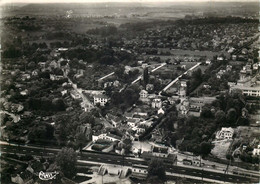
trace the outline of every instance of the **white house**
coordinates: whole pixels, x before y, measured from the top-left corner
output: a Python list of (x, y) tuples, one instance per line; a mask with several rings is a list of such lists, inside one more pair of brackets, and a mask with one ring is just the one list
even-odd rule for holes
[(165, 112), (161, 107), (157, 112), (157, 114), (164, 114)]
[(258, 155), (259, 157), (260, 153), (260, 143), (256, 149), (255, 147), (252, 153), (254, 155)]
[(168, 154), (168, 148), (164, 147), (158, 147), (154, 146), (152, 151), (152, 155), (158, 157), (168, 157), (169, 152)]
[(133, 165), (132, 172), (132, 177), (140, 179), (145, 179), (147, 177), (148, 173), (148, 166), (140, 165)]
[(148, 92), (145, 90), (141, 90), (139, 94), (140, 96), (140, 100), (146, 100), (148, 96)]
[(73, 99), (80, 99), (82, 97), (80, 95), (77, 91), (73, 90), (70, 92), (70, 96), (71, 95)]
[(179, 110), (181, 113), (181, 114), (185, 115), (189, 112), (190, 104), (188, 100), (184, 100), (181, 104), (179, 108)]
[(206, 63), (208, 65), (212, 64), (211, 63), (211, 60), (206, 60), (205, 64)]
[(105, 105), (108, 101), (108, 97), (104, 96), (106, 95), (100, 94), (99, 95), (95, 95), (94, 98), (94, 105), (98, 104), (98, 102), (101, 106), (105, 106)]
[(216, 133), (216, 139), (232, 139), (234, 133), (234, 129), (230, 127), (229, 128), (223, 127), (222, 128), (222, 129)]
[(153, 108), (161, 108), (162, 106), (162, 102), (160, 98), (155, 98), (154, 100), (153, 98), (152, 104), (151, 104)]
[(96, 135), (92, 135), (92, 141), (94, 142), (98, 140), (98, 139), (102, 139), (111, 141), (115, 142), (113, 141), (120, 141), (121, 139), (119, 136), (108, 133), (109, 134), (105, 133), (103, 133)]
[(127, 121), (127, 125), (133, 128), (134, 127), (136, 126), (137, 122), (137, 120), (135, 119), (128, 119)]

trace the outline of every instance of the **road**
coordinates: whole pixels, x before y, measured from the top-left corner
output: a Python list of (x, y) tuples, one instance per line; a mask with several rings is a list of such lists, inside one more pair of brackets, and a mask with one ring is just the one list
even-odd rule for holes
[(175, 79), (171, 82), (161, 91), (158, 93), (160, 94), (164, 91), (166, 91), (168, 89), (174, 84), (184, 75), (185, 75), (190, 71), (191, 71), (197, 67), (202, 63), (200, 62), (198, 63), (192, 67), (182, 74)]
[[(182, 166), (178, 166), (169, 164), (166, 164), (166, 171), (171, 173), (187, 175), (197, 177), (201, 177), (220, 181), (242, 183), (251, 183), (257, 181), (257, 179), (251, 179), (247, 177), (230, 174), (227, 174), (216, 172), (204, 170), (205, 169), (199, 167), (195, 168), (191, 168)], [(85, 166), (89, 164), (86, 162), (91, 162), (95, 165), (106, 164), (122, 165), (131, 167), (134, 164), (143, 165), (147, 165), (147, 161), (139, 158), (129, 157), (124, 157), (120, 155), (116, 155), (112, 154), (95, 152), (83, 152), (78, 154), (78, 165)], [(1, 141), (1, 153), (25, 154), (29, 154), (33, 156), (44, 157), (55, 156), (60, 149), (46, 148), (35, 146), (19, 146), (14, 144), (8, 145), (10, 144), (5, 144)]]
[(65, 73), (63, 69), (63, 73), (64, 77), (65, 77), (67, 78), (69, 83), (71, 83), (73, 88), (80, 96), (83, 102), (87, 107), (94, 108), (94, 106), (87, 97), (83, 94), (82, 89), (78, 88), (76, 84), (74, 84), (72, 80), (66, 75), (66, 71)]
[[(167, 64), (168, 63), (162, 63), (162, 64), (152, 70), (151, 70), (150, 74), (151, 73), (159, 69)], [(141, 75), (137, 77), (138, 78), (134, 80), (131, 84), (133, 84), (139, 81), (140, 79), (141, 81), (142, 75)]]
[(110, 76), (114, 75), (115, 72), (111, 72), (111, 73), (105, 76), (100, 78), (100, 79), (97, 80), (100, 81)]

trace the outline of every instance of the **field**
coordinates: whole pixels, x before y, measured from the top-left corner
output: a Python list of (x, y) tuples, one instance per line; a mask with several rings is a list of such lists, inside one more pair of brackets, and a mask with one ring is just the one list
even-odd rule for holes
[(211, 154), (217, 157), (222, 159), (226, 159), (226, 156), (227, 152), (229, 149), (231, 142), (232, 141), (217, 141), (213, 144), (215, 144), (215, 147), (211, 150)]
[[(180, 58), (187, 56), (187, 57), (191, 56), (192, 57), (206, 57), (210, 59), (212, 59), (214, 55), (219, 55), (222, 53), (220, 52), (204, 51), (199, 51), (195, 50), (197, 51), (185, 50), (179, 49), (161, 48), (163, 49), (159, 49), (165, 52), (169, 51), (172, 55), (175, 55), (179, 57)], [(224, 54), (226, 53), (225, 51)]]
[(246, 140), (250, 142), (252, 142), (255, 138), (259, 138), (260, 136), (260, 132), (258, 128), (252, 127), (242, 126), (240, 126), (235, 129), (236, 135), (236, 139), (241, 139)]

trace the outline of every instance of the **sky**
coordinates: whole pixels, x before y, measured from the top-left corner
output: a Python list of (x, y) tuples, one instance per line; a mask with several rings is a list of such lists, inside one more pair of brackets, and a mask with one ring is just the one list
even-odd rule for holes
[(186, 1), (199, 2), (205, 2), (214, 1), (214, 2), (218, 1), (223, 2), (228, 1), (226, 2), (235, 1), (240, 1), (245, 2), (254, 1), (258, 1), (256, 0), (0, 0), (1, 4), (10, 3), (82, 3), (105, 2), (130, 2), (149, 3), (153, 3), (160, 2), (158, 3), (165, 2), (182, 2)]

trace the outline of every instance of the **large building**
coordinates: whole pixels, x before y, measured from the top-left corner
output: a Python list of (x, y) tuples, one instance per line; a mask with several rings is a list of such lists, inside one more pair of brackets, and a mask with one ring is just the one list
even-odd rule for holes
[(234, 134), (234, 129), (230, 127), (229, 128), (223, 127), (222, 128), (222, 129), (216, 133), (216, 139), (219, 139), (217, 140), (222, 139), (232, 139), (232, 138)]
[(235, 90), (240, 90), (244, 95), (248, 96), (252, 96), (259, 97), (260, 95), (260, 76), (258, 73), (258, 75), (250, 79), (251, 78), (247, 78), (241, 77), (243, 78), (239, 80), (237, 84), (233, 85), (230, 85), (230, 92), (231, 92)]
[(108, 101), (108, 97), (102, 94), (98, 94), (100, 95), (95, 95), (94, 98), (94, 105), (98, 104), (99, 102), (100, 106), (105, 106), (105, 105)]

